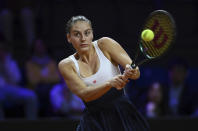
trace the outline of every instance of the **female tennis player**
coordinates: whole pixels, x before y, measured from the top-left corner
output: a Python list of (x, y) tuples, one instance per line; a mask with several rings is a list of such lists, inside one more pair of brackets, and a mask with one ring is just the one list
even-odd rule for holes
[[(80, 122), (76, 130), (79, 131), (148, 131), (148, 124), (142, 116), (137, 110), (134, 106), (125, 95), (123, 89), (129, 78), (135, 80), (140, 77), (140, 72), (138, 66), (136, 69), (132, 69), (129, 65), (131, 65), (132, 61), (131, 59), (122, 47), (117, 42), (110, 38), (106, 37), (101, 38), (97, 40), (93, 41), (93, 32), (91, 22), (90, 20), (83, 16), (73, 16), (67, 23), (67, 38), (68, 42), (72, 44), (76, 51), (74, 54), (60, 61), (59, 65), (59, 69), (64, 79), (68, 86), (71, 91), (82, 99), (86, 106), (84, 113)], [(120, 65), (125, 69), (122, 75), (120, 71), (118, 65)]]

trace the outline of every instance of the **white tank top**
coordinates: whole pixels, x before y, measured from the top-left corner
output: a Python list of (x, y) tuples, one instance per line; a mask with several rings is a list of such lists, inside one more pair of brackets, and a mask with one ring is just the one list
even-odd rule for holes
[(109, 60), (109, 59), (106, 58), (103, 53), (98, 46), (97, 41), (94, 41), (93, 44), (95, 48), (97, 55), (99, 59), (100, 65), (98, 71), (94, 74), (88, 77), (82, 77), (80, 74), (79, 66), (77, 61), (74, 56), (74, 55), (69, 56), (70, 59), (74, 62), (76, 69), (77, 72), (79, 76), (84, 82), (87, 86), (97, 86), (102, 84), (107, 81), (111, 79), (115, 76), (121, 73), (120, 72), (119, 66), (116, 66), (112, 64)]

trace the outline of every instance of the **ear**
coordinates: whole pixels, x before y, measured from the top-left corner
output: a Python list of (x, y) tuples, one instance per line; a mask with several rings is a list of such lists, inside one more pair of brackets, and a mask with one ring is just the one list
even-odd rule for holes
[(71, 42), (71, 37), (69, 33), (67, 33), (66, 38), (67, 36), (67, 40), (70, 44)]

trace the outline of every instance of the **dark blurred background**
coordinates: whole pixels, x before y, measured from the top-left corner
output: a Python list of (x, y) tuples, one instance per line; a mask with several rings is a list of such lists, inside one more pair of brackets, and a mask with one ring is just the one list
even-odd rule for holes
[[(197, 2), (194, 0), (173, 0), (175, 1), (167, 0), (132, 0), (134, 1), (126, 0), (107, 0), (109, 1), (98, 0), (94, 1), (90, 0), (79, 1), (79, 0), (68, 1), (62, 0), (40, 0), (36, 1), (32, 1), (31, 10), (33, 11), (35, 27), (35, 37), (40, 37), (44, 38), (47, 42), (47, 44), (51, 49), (55, 58), (59, 61), (60, 60), (71, 53), (67, 46), (68, 44), (65, 38), (65, 25), (68, 19), (75, 15), (84, 15), (89, 18), (92, 22), (95, 36), (95, 39), (105, 36), (111, 37), (119, 42), (127, 51), (133, 57), (133, 53), (132, 51), (136, 45), (139, 37), (140, 29), (145, 20), (149, 13), (157, 9), (163, 9), (169, 11), (173, 16), (176, 22), (177, 28), (177, 38), (175, 44), (173, 48), (163, 60), (163, 61), (152, 63), (152, 65), (160, 65), (165, 66), (168, 58), (176, 55), (180, 55), (186, 58), (192, 67), (196, 67), (198, 63), (195, 59), (197, 55), (196, 48), (197, 47), (196, 40), (198, 34), (197, 27), (198, 29), (197, 20)], [(15, 48), (15, 57), (22, 63), (23, 58), (21, 58), (25, 52), (24, 41), (20, 40), (24, 37), (24, 33), (20, 28), (20, 22), (15, 21), (16, 27), (14, 28), (19, 28), (15, 33), (15, 35), (19, 35), (15, 40), (16, 43), (13, 43)], [(9, 3), (14, 7), (11, 8), (21, 8), (16, 6), (20, 6), (19, 0), (18, 2)], [(13, 0), (6, 0), (9, 1), (15, 1)]]
[[(18, 65), (20, 77), (16, 75), (17, 81), (10, 83), (15, 77), (11, 78), (15, 71), (11, 65), (10, 68), (3, 68), (3, 62), (7, 66), (3, 57), (1, 60), (1, 74), (2, 80), (5, 78), (7, 82), (6, 86), (20, 86), (18, 90), (14, 92), (4, 91), (13, 97), (17, 91), (20, 96), (20, 102), (11, 100), (7, 103), (5, 95), (0, 93), (5, 98), (0, 101), (3, 110), (0, 109), (4, 114), (0, 125), (0, 129), (8, 129), (10, 124), (16, 125), (14, 119), (22, 119), (20, 123), (25, 123), (28, 125), (27, 119), (39, 120), (35, 123), (47, 124), (54, 123), (61, 127), (60, 130), (74, 129), (84, 108), (76, 97), (71, 95), (58, 72), (57, 65), (59, 61), (71, 55), (74, 51), (71, 45), (67, 42), (65, 31), (66, 23), (72, 16), (79, 15), (83, 15), (92, 21), (94, 33), (94, 41), (104, 36), (113, 38), (122, 45), (129, 55), (133, 58), (139, 37), (141, 28), (148, 14), (157, 9), (162, 9), (171, 13), (175, 20), (177, 33), (175, 43), (169, 51), (164, 57), (145, 64), (140, 67), (141, 72), (141, 76), (139, 80), (130, 82), (126, 88), (127, 94), (131, 100), (149, 121), (153, 130), (168, 130), (179, 129), (179, 125), (185, 130), (194, 128), (197, 121), (198, 111), (198, 106), (197, 99), (198, 93), (197, 84), (198, 63), (197, 59), (198, 55), (198, 44), (197, 40), (198, 36), (198, 2), (195, 0), (82, 0), (4, 0), (0, 0), (0, 37), (2, 48), (0, 52), (8, 51), (14, 62)], [(182, 72), (184, 66), (184, 74), (183, 84), (187, 85), (188, 89), (181, 88), (178, 93), (166, 91), (172, 77), (170, 72)], [(33, 111), (37, 116), (28, 115), (26, 109), (28, 101), (22, 100), (25, 98), (37, 101), (38, 110)], [(162, 106), (156, 111), (157, 106), (153, 106), (153, 102), (149, 102), (149, 91), (151, 95), (163, 101), (165, 106)], [(170, 110), (179, 107), (180, 112), (173, 115), (166, 110), (170, 105)], [(164, 88), (158, 90), (158, 87), (149, 88), (158, 83)], [(34, 95), (20, 95), (28, 89), (29, 94), (33, 93)], [(5, 70), (11, 70), (10, 75), (4, 76)], [(177, 99), (182, 97), (182, 100), (176, 100), (176, 104), (168, 99)], [(0, 80), (0, 86), (4, 87), (5, 85)], [(78, 107), (68, 101), (74, 101)], [(184, 101), (184, 106), (177, 106)], [(43, 119), (52, 120), (52, 122), (48, 121), (42, 121)], [(69, 124), (64, 126), (61, 126), (64, 122)], [(15, 100), (19, 98), (8, 97)], [(47, 128), (45, 125), (39, 128)], [(158, 96), (159, 92), (164, 95)], [(19, 130), (21, 126), (16, 126)], [(49, 78), (45, 76), (54, 76)], [(35, 95), (37, 98), (31, 97)], [(62, 106), (62, 98), (64, 102)], [(31, 127), (31, 123), (27, 127)], [(68, 125), (72, 123), (72, 127)], [(181, 93), (182, 91), (188, 94)], [(187, 123), (185, 121), (192, 121)], [(174, 65), (174, 68), (170, 67)]]

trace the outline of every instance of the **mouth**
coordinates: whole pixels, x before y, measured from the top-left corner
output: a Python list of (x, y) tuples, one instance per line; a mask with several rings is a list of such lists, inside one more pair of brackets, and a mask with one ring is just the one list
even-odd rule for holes
[(87, 44), (81, 44), (80, 47), (86, 47), (90, 45)]

